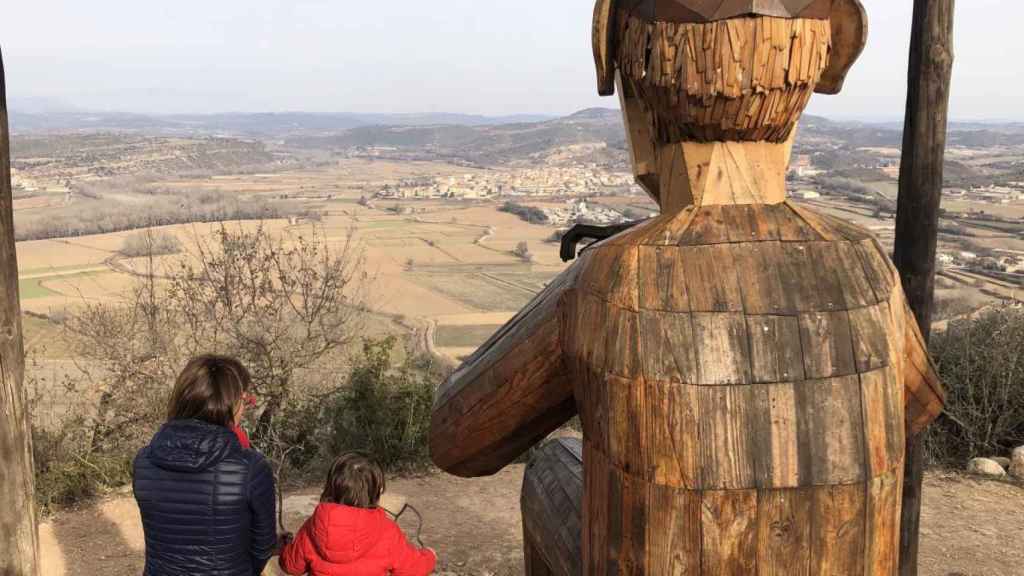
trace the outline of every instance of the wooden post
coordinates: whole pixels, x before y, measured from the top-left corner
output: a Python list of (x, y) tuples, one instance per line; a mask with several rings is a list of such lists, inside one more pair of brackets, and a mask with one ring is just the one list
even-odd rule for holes
[(0, 552), (0, 574), (7, 576), (35, 576), (38, 572), (38, 543), (34, 496), (34, 481), (29, 414), (25, 393), (22, 385), (24, 360), (18, 287), (18, 274), (13, 225), (13, 205), (10, 163), (10, 148), (3, 64), (0, 54), (0, 292), (0, 396)]
[[(908, 92), (903, 142), (894, 261), (900, 273), (903, 287), (925, 340), (929, 338), (931, 326), (939, 211), (943, 184), (943, 167), (946, 139), (949, 93), (953, 56), (953, 25), (955, 0), (915, 0), (909, 61)], [(902, 513), (900, 555), (900, 576), (915, 576), (918, 572), (918, 556), (923, 465), (923, 446), (919, 439), (908, 435)]]

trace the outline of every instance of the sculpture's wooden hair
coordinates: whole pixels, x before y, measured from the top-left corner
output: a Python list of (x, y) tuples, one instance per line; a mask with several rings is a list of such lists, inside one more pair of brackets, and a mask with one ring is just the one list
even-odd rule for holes
[(705, 23), (752, 16), (767, 16), (788, 19), (815, 19), (827, 21), (831, 27), (832, 45), (826, 67), (815, 89), (817, 93), (836, 94), (841, 90), (847, 74), (860, 55), (867, 41), (867, 15), (860, 0), (596, 0), (593, 25), (593, 46), (599, 93), (606, 96), (614, 94), (615, 61), (617, 40), (615, 32), (620, 13), (650, 23)]
[(620, 11), (618, 22), (618, 65), (623, 81), (630, 83), (636, 94), (651, 109), (656, 139), (663, 143), (687, 141), (760, 141), (783, 142), (787, 140), (827, 65), (831, 43), (831, 29), (828, 21), (813, 19), (785, 19), (759, 16), (702, 23), (648, 22)]

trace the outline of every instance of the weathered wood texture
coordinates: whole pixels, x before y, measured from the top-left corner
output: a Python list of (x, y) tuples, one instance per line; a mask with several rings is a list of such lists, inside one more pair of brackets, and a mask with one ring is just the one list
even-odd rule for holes
[(618, 15), (617, 60), (623, 82), (629, 83), (653, 113), (655, 134), (661, 142), (700, 141), (787, 141), (827, 64), (831, 43), (831, 28), (828, 20), (778, 18), (763, 16), (722, 20), (705, 23), (680, 23), (644, 20), (621, 10)]
[[(583, 573), (660, 573), (666, 562), (699, 562), (700, 574), (745, 574), (759, 566), (767, 573), (783, 573), (795, 547), (815, 574), (891, 574), (898, 542), (898, 508), (906, 413), (913, 413), (916, 426), (926, 425), (942, 407), (942, 393), (890, 262), (869, 232), (785, 202), (780, 204), (692, 207), (654, 219), (592, 248), (532, 308), (557, 316), (558, 348), (547, 351), (544, 363), (562, 363), (558, 376), (574, 386), (573, 397), (584, 427), (584, 489), (581, 534)], [(543, 532), (544, 518), (568, 518), (566, 476), (539, 463), (523, 496), (529, 531)], [(485, 426), (521, 410), (508, 400), (474, 425), (474, 413), (460, 409), (457, 420), (476, 431), (451, 448), (456, 453), (474, 445), (489, 447), (479, 461), (493, 463), (491, 456), (504, 441), (485, 435), (504, 426)], [(574, 554), (566, 534), (533, 542), (544, 558), (568, 558)], [(523, 382), (511, 377), (481, 385), (498, 387), (494, 397), (507, 400)], [(456, 376), (441, 395), (449, 404), (479, 385), (467, 384), (453, 393)], [(475, 367), (496, 349), (494, 342), (468, 364)], [(527, 430), (520, 422), (517, 433), (536, 437), (550, 427)], [(667, 549), (690, 551), (684, 555), (663, 555)], [(505, 334), (529, 321), (519, 317)], [(517, 358), (529, 367), (535, 356)]]
[[(748, 575), (752, 574), (893, 575), (898, 559), (900, 499), (906, 435), (923, 429), (942, 409), (943, 393), (894, 268), (875, 238), (861, 227), (785, 202), (785, 175), (794, 125), (829, 60), (834, 26), (823, 20), (747, 17), (696, 23), (650, 21), (601, 2), (595, 22), (596, 57), (614, 59), (637, 179), (659, 203), (663, 214), (584, 250), (579, 260), (472, 357), (439, 390), (430, 442), (436, 463), (462, 476), (492, 473), (578, 411), (583, 427), (582, 456), (564, 446), (544, 450), (527, 475), (523, 499), (527, 559), (533, 573)], [(862, 10), (843, 15), (854, 20), (842, 41), (853, 46), (851, 31), (864, 29)], [(704, 0), (679, 0), (684, 7), (709, 6)]]
[(533, 456), (525, 473), (521, 498), (524, 540), (528, 558), (526, 568), (527, 576), (541, 576), (547, 574), (581, 574), (581, 540), (583, 516), (582, 510), (583, 492), (582, 446), (579, 441), (572, 439), (562, 439), (550, 442), (538, 450)]
[[(950, 85), (953, 61), (953, 44), (954, 0), (915, 0), (910, 48), (907, 106), (906, 110), (894, 257), (910, 307), (921, 330), (922, 341), (927, 342), (931, 326), (937, 235), (942, 186)], [(916, 576), (924, 457), (922, 443), (910, 437), (907, 448), (906, 483), (902, 505), (901, 566), (901, 576)], [(916, 358), (918, 366), (924, 360)]]
[(431, 457), (436, 464), (451, 473), (466, 476), (476, 476), (495, 473), (576, 414), (571, 382), (563, 360), (558, 309), (559, 300), (575, 278), (576, 269), (571, 269), (554, 281), (532, 302), (489, 340), (460, 367), (439, 390), (432, 413), (430, 440)]
[(0, 288), (2, 295), (0, 302), (0, 574), (14, 576), (31, 576), (38, 573), (38, 550), (34, 492), (34, 481), (28, 408), (23, 387), (23, 350), (18, 285), (18, 277), (13, 225), (13, 205), (10, 164), (10, 148), (3, 63), (0, 54)]

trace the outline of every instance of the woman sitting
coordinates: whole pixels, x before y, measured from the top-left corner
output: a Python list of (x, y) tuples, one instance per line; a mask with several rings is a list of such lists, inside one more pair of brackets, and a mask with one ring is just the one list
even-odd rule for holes
[(134, 493), (141, 512), (146, 544), (145, 576), (182, 575), (253, 576), (261, 574), (277, 545), (274, 478), (269, 464), (258, 452), (243, 448), (235, 431), (241, 419), (251, 378), (247, 370), (235, 359), (210, 355), (193, 358), (180, 373), (170, 398), (167, 421), (148, 445), (139, 452), (134, 462)]

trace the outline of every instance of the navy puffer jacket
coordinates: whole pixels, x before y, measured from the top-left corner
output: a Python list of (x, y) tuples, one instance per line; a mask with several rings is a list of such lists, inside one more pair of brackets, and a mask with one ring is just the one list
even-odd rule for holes
[(227, 428), (193, 420), (175, 420), (165, 424), (150, 442), (135, 458), (133, 488), (141, 512), (146, 544), (145, 576), (252, 576), (260, 574), (275, 548), (277, 538), (275, 523), (275, 496), (273, 474), (267, 461), (256, 451), (243, 449), (234, 433)]

